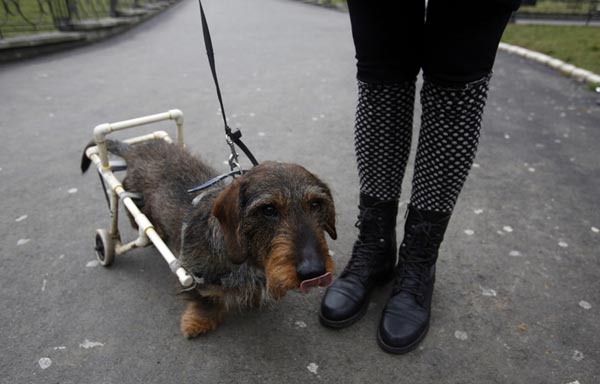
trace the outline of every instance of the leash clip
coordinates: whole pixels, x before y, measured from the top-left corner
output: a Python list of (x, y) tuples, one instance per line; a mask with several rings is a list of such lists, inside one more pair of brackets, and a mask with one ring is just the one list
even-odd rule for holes
[[(226, 143), (228, 144), (231, 153), (228, 159), (228, 163), (232, 172), (237, 170), (240, 174), (244, 173), (239, 163), (238, 153), (236, 151), (234, 142), (232, 138), (229, 134), (226, 134)], [(238, 136), (238, 138), (241, 137), (241, 132), (238, 130), (233, 134)]]

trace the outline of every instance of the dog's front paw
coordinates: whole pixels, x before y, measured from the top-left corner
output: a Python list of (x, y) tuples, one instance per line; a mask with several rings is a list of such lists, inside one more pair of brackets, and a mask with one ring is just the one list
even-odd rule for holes
[(187, 308), (182, 315), (180, 324), (180, 328), (184, 336), (189, 339), (197, 337), (210, 331), (216, 330), (222, 321), (222, 316), (220, 312), (216, 311), (206, 311), (199, 302), (193, 302), (188, 304)]

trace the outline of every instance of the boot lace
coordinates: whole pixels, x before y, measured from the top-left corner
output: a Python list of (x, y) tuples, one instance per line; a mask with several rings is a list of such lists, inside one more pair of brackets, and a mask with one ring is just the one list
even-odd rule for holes
[(372, 255), (377, 252), (380, 252), (385, 243), (383, 238), (384, 226), (384, 222), (376, 208), (365, 207), (361, 205), (359, 209), (360, 212), (354, 226), (359, 229), (359, 236), (353, 247), (352, 256), (346, 268), (346, 272), (350, 272), (359, 276), (368, 276), (369, 272), (373, 267)]
[(436, 223), (422, 222), (411, 227), (411, 232), (406, 234), (399, 253), (399, 265), (396, 271), (397, 276), (393, 291), (393, 295), (404, 292), (423, 298), (427, 290), (432, 266), (436, 262), (438, 249), (441, 242), (441, 237), (436, 229)]

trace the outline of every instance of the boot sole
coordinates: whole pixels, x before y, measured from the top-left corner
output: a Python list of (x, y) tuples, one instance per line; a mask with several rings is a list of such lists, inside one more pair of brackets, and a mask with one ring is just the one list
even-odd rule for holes
[(366, 313), (369, 306), (370, 300), (370, 296), (364, 304), (357, 313), (350, 317), (346, 319), (340, 320), (331, 320), (327, 318), (323, 315), (321, 311), (319, 313), (319, 319), (321, 324), (329, 328), (336, 329), (340, 329), (348, 327), (359, 321)]
[(380, 333), (378, 329), (377, 336), (377, 341), (380, 348), (386, 352), (393, 354), (404, 354), (409, 352), (415, 349), (422, 341), (425, 337), (428, 332), (429, 328), (429, 323), (427, 326), (417, 339), (410, 344), (405, 346), (392, 346), (385, 343), (382, 338)]

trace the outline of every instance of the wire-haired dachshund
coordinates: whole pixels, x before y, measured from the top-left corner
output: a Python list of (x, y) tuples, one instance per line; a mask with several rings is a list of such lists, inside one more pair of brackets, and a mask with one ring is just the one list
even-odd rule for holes
[[(336, 239), (335, 214), (334, 204), (330, 190), (320, 179), (299, 165), (279, 162), (265, 162), (249, 170), (229, 183), (223, 181), (197, 193), (188, 193), (189, 189), (218, 176), (217, 172), (179, 146), (158, 140), (133, 145), (107, 139), (107, 151), (123, 158), (127, 165), (127, 173), (123, 181), (124, 190), (138, 196), (136, 203), (174, 253), (183, 267), (195, 277), (196, 287), (188, 292), (189, 302), (181, 318), (181, 330), (184, 336), (191, 338), (218, 328), (226, 311), (267, 305), (282, 297), (290, 290), (299, 289), (304, 290), (312, 286), (330, 284), (334, 266), (324, 235), (326, 231), (332, 239)], [(81, 167), (84, 173), (91, 163), (84, 154)]]

